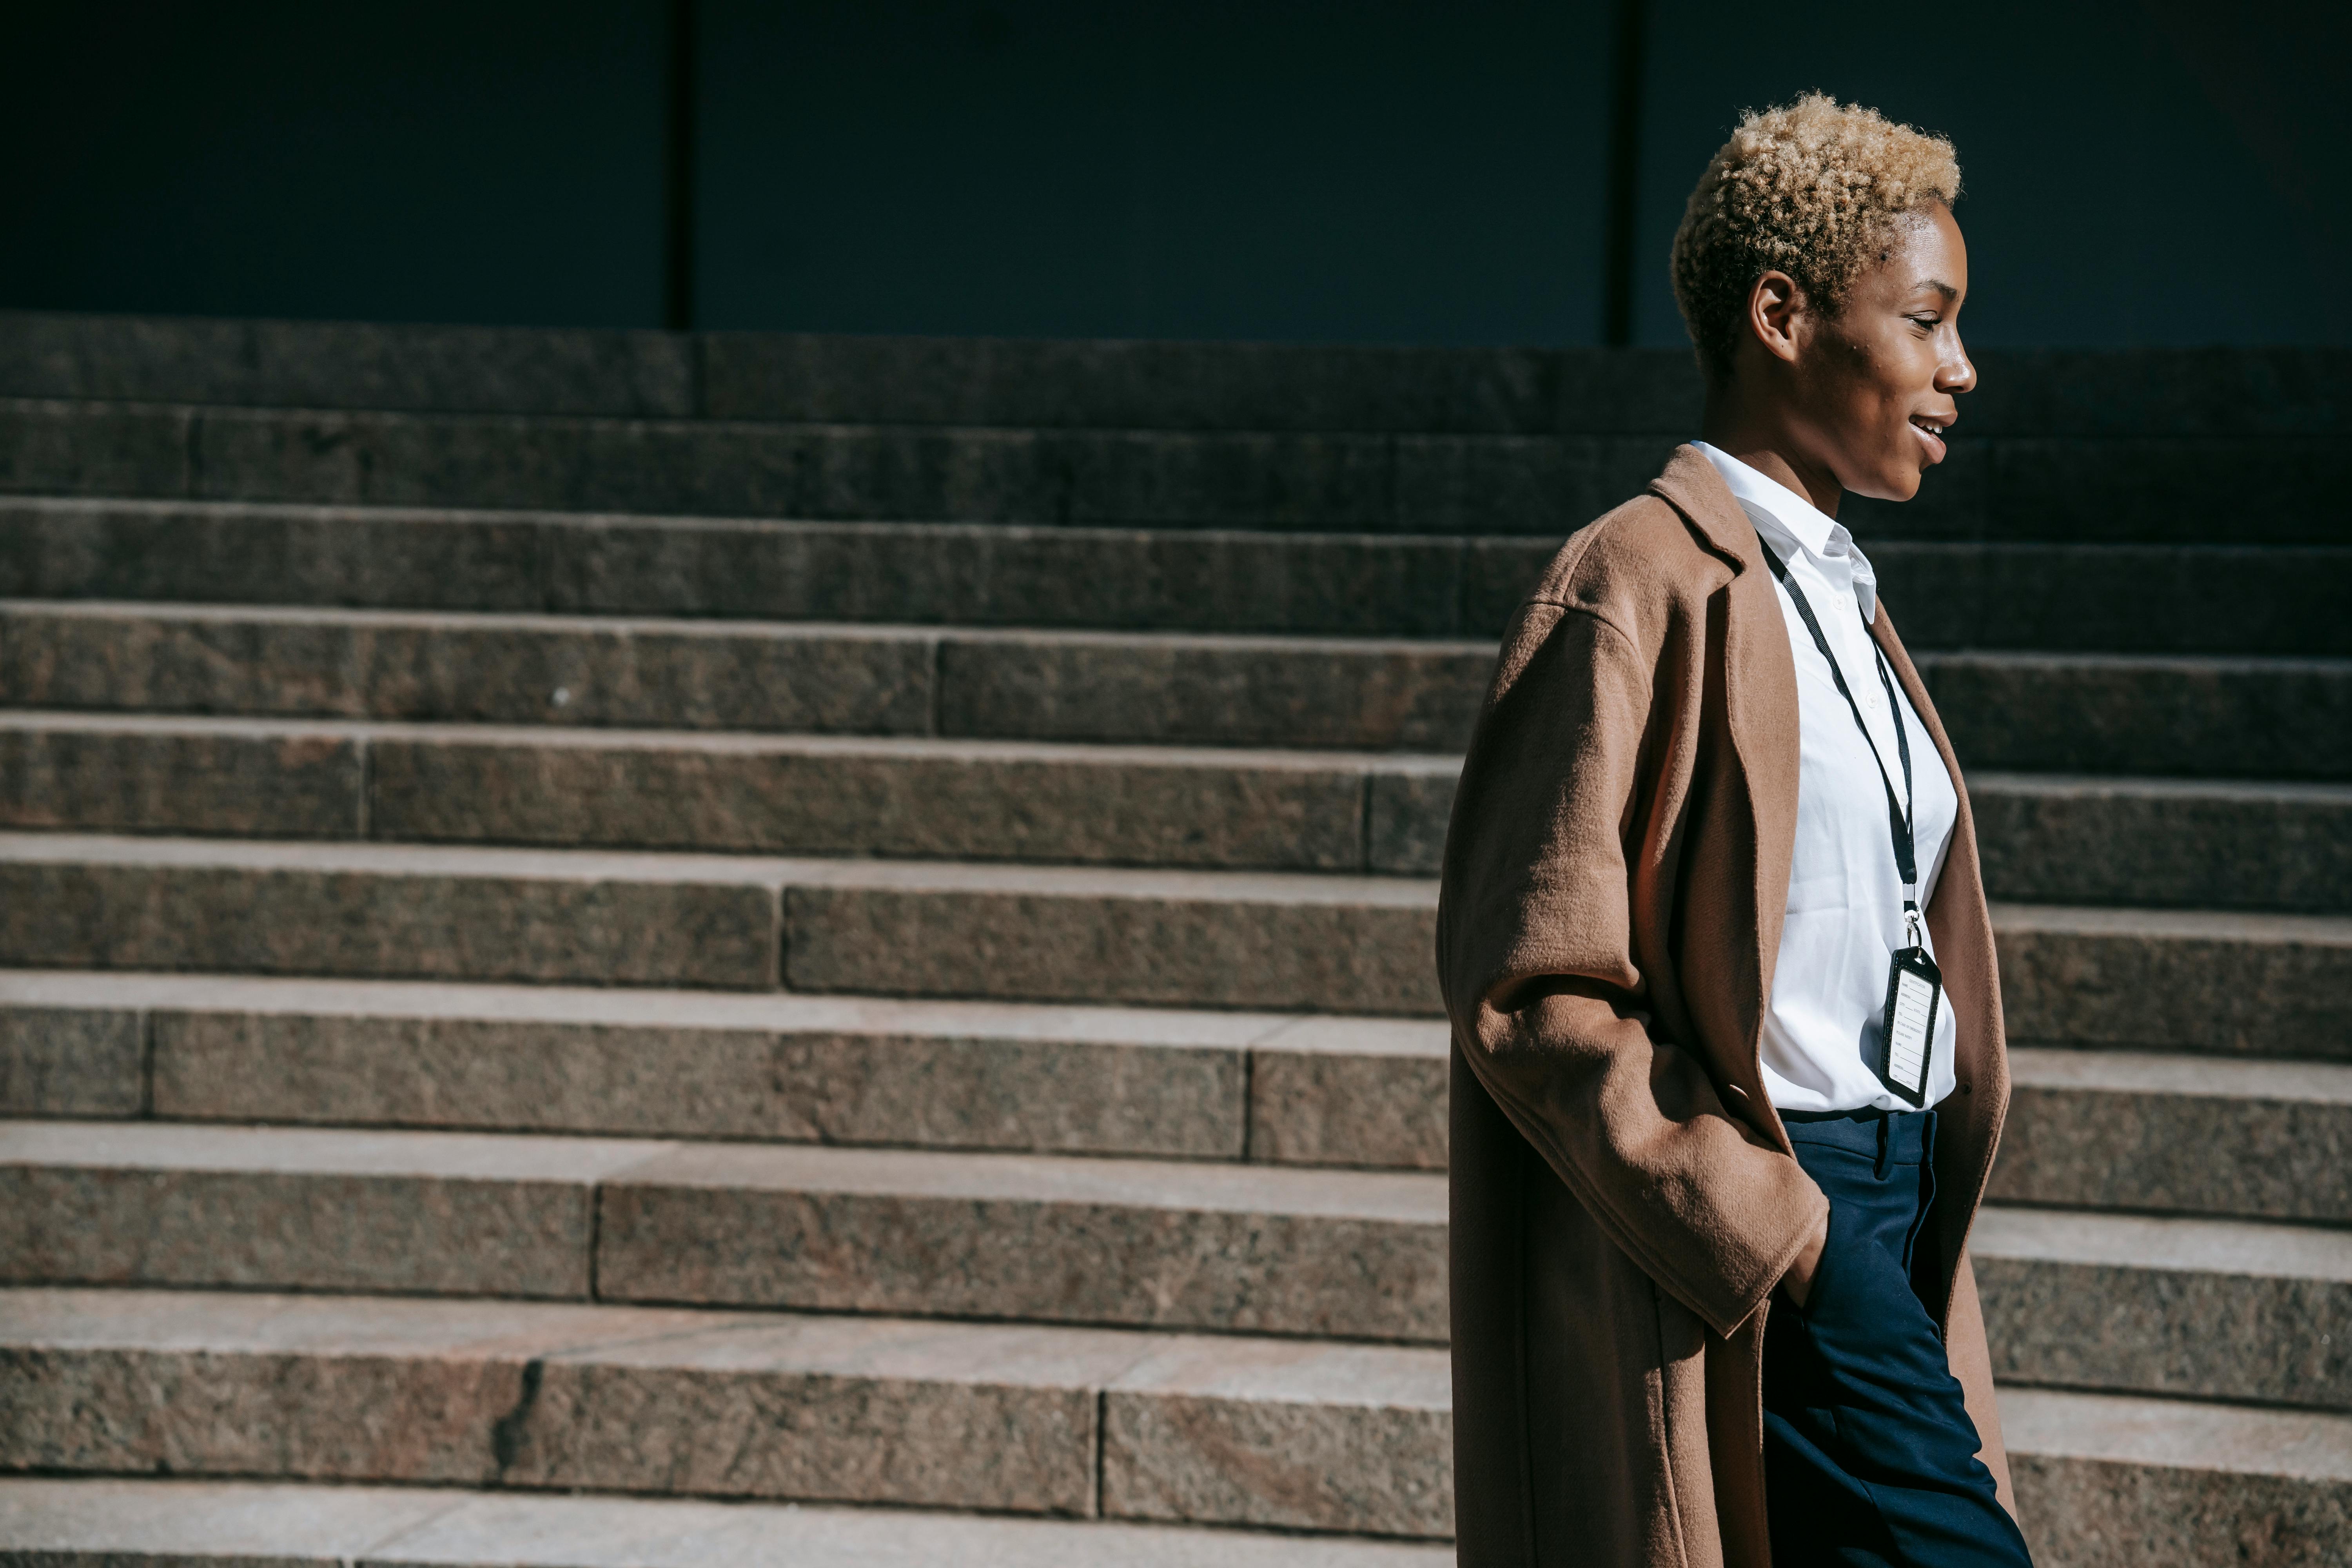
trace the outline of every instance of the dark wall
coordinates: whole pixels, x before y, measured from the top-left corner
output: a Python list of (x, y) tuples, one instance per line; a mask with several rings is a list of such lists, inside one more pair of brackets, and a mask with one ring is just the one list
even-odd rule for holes
[[(2352, 342), (2352, 299), (2333, 283), (2352, 232), (2324, 171), (2351, 130), (2352, 6), (2000, 0), (1926, 11), (1833, 0), (1769, 16), (1720, 0), (1648, 0), (1636, 142), (1612, 141), (1617, 5), (1508, 0), (696, 0), (693, 294), (698, 325), (805, 330), (1571, 344), (1601, 341), (1611, 159), (1635, 155), (1633, 339), (1679, 343), (1664, 253), (1685, 192), (1738, 110), (1815, 85), (1954, 135), (1966, 170), (1975, 293), (1963, 324), (1979, 343)], [(0, 96), (0, 306), (132, 311), (648, 325), (663, 321), (669, 0), (352, 0), (104, 4), (16, 10), (10, 92)]]
[(0, 97), (0, 200), (9, 241), (0, 247), (0, 304), (70, 310), (582, 324), (647, 323), (661, 311), (661, 124), (664, 8), (656, 0), (240, 0), (231, 4), (99, 0), (83, 5), (10, 6), (7, 89)]
[(2352, 237), (2347, 205), (2330, 170), (2352, 134), (2352, 5), (2197, 0), (1986, 0), (1922, 10), (1851, 0), (1814, 0), (1798, 30), (1730, 26), (1725, 0), (1651, 0), (1651, 62), (1644, 90), (1637, 341), (1654, 345), (1685, 342), (1667, 283), (1665, 255), (1690, 187), (1744, 107), (1782, 100), (1813, 86), (1951, 136), (1960, 154), (1966, 193), (1958, 215), (1970, 248), (1971, 290), (1962, 329), (1979, 343), (2102, 345), (2352, 342), (2352, 295), (2339, 281)]
[(1183, 0), (1118, 5), (1071, 0), (798, 4), (707, 0), (704, 30), (699, 296), (709, 325), (916, 332), (1393, 340), (1460, 342), (1587, 342), (1598, 329), (1608, 44), (1605, 15), (1543, 0)]

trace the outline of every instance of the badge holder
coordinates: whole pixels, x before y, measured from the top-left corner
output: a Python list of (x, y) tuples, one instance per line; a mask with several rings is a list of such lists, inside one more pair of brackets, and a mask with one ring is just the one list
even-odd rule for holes
[(1883, 1025), (1880, 1060), (1873, 1066), (1879, 1079), (1895, 1094), (1916, 1108), (1924, 1107), (1936, 1025), (1942, 1000), (1940, 970), (1919, 940), (1916, 914), (1906, 913), (1912, 945), (1893, 954)]

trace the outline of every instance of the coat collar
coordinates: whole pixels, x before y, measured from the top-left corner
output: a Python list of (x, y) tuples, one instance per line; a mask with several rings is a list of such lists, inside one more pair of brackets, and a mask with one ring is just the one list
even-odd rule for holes
[(1717, 470), (1695, 444), (1684, 443), (1674, 451), (1662, 473), (1648, 488), (1669, 501), (1698, 530), (1709, 545), (1745, 572), (1764, 568), (1757, 531)]
[(1745, 1037), (1738, 1087), (1748, 1111), (1786, 1153), (1790, 1146), (1763, 1089), (1759, 1055), (1767, 999), (1770, 994), (1786, 910), (1796, 830), (1800, 769), (1799, 702), (1793, 658), (1778, 597), (1754, 526), (1716, 468), (1696, 447), (1686, 443), (1677, 448), (1650, 489), (1675, 507), (1711, 550), (1736, 568), (1726, 593), (1723, 652), (1728, 677), (1724, 686), (1725, 722), (1748, 798), (1753, 837), (1748, 843), (1750, 913), (1747, 921), (1757, 944), (1745, 962), (1755, 980), (1740, 1000), (1739, 1026)]

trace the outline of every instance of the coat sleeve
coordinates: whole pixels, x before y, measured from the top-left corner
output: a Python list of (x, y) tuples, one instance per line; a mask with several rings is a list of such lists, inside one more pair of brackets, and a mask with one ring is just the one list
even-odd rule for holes
[(1946, 1338), (1948, 1359), (1955, 1377), (1962, 1385), (1966, 1406), (1980, 1439), (1979, 1457), (1994, 1478), (1999, 1500), (2015, 1519), (2017, 1507), (2004, 1445), (1981, 1307), (1969, 1255), (1964, 1249), (1958, 1261)]
[(1632, 858), (1673, 827), (1684, 802), (1652, 798), (1675, 770), (1658, 765), (1678, 728), (1666, 721), (1686, 680), (1664, 691), (1639, 646), (1608, 621), (1584, 608), (1532, 603), (1509, 637), (1459, 785), (1446, 849), (1438, 941), (1440, 977), (1455, 1036), (1475, 1077), (1615, 1244), (1718, 1333), (1728, 1335), (1764, 1300), (1827, 1213), (1827, 1200), (1797, 1163), (1727, 1112), (1704, 1062), (1685, 1043), (1664, 1037), (1633, 951)]

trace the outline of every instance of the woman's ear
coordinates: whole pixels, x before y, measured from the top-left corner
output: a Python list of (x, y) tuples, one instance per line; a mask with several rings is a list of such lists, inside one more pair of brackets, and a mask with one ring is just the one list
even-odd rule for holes
[(1805, 310), (1805, 296), (1801, 287), (1785, 271), (1767, 270), (1752, 285), (1748, 303), (1748, 327), (1768, 354), (1785, 363), (1793, 363), (1798, 356), (1797, 322)]

